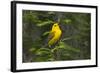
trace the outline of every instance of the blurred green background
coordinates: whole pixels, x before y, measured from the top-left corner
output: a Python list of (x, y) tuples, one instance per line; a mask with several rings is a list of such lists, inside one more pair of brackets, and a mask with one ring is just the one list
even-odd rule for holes
[[(67, 12), (63, 12), (45, 11), (39, 11), (27, 10), (23, 10), (23, 24), (23, 32), (22, 30), (23, 38), (22, 36), (23, 42), (23, 53), (22, 59), (23, 57), (23, 62), (27, 63), (28, 62), (40, 62), (55, 61), (59, 61), (76, 60), (81, 60), (90, 59), (91, 57), (91, 40), (91, 14), (89, 13), (85, 13)], [(62, 31), (62, 36), (59, 42), (52, 48), (50, 48), (44, 45), (48, 44), (47, 43), (48, 34), (52, 27), (52, 26), (55, 22), (59, 22), (59, 25)]]

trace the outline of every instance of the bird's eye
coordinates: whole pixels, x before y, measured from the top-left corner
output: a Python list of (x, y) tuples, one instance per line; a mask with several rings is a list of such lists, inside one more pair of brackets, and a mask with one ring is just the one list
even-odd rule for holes
[(55, 27), (57, 26), (55, 25), (54, 25)]

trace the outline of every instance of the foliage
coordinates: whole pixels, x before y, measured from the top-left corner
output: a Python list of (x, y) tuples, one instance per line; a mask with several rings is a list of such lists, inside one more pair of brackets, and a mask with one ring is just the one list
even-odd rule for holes
[[(52, 61), (56, 61), (73, 60), (90, 59), (91, 55), (90, 42), (91, 36), (90, 38), (91, 33), (90, 30), (91, 15), (88, 13), (84, 13), (66, 12), (62, 12), (44, 11), (37, 11), (27, 10), (23, 10), (23, 43), (23, 62), (39, 62)], [(63, 33), (61, 38), (58, 43), (53, 46), (52, 48), (48, 47), (47, 42), (48, 44), (48, 37), (49, 31), (50, 31), (53, 24), (58, 21), (60, 26)]]

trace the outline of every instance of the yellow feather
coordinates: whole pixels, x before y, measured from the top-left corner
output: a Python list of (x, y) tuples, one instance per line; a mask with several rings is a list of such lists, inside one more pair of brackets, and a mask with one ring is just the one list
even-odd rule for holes
[(54, 25), (53, 23), (52, 30), (50, 32), (49, 37), (51, 37), (48, 43), (49, 46), (52, 46), (54, 44), (60, 39), (62, 32), (58, 24), (59, 23), (55, 23)]

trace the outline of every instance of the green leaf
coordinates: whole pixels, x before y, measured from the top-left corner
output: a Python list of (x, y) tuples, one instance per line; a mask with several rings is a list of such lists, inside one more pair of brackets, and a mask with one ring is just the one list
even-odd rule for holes
[(54, 22), (52, 21), (46, 21), (42, 22), (36, 25), (40, 27), (51, 24)]
[(63, 41), (61, 42), (73, 39), (73, 37), (66, 37), (68, 38), (64, 38), (60, 41)]
[(71, 19), (67, 19), (63, 20), (64, 23), (68, 24), (72, 22)]
[(55, 14), (55, 12), (51, 11), (49, 12), (47, 13), (49, 14)]
[(31, 52), (35, 52), (36, 50), (36, 48), (30, 48), (29, 51)]
[(47, 48), (41, 48), (37, 50), (36, 54), (39, 55), (43, 55), (50, 54), (50, 50)]
[(71, 46), (66, 44), (66, 50), (68, 50), (74, 52), (80, 52), (80, 48), (75, 48)]
[(51, 31), (47, 31), (45, 32), (44, 32), (42, 36), (45, 36), (49, 34), (50, 32)]
[(75, 48), (63, 42), (59, 42), (59, 44), (58, 48), (63, 49), (74, 52), (80, 52), (80, 48)]

